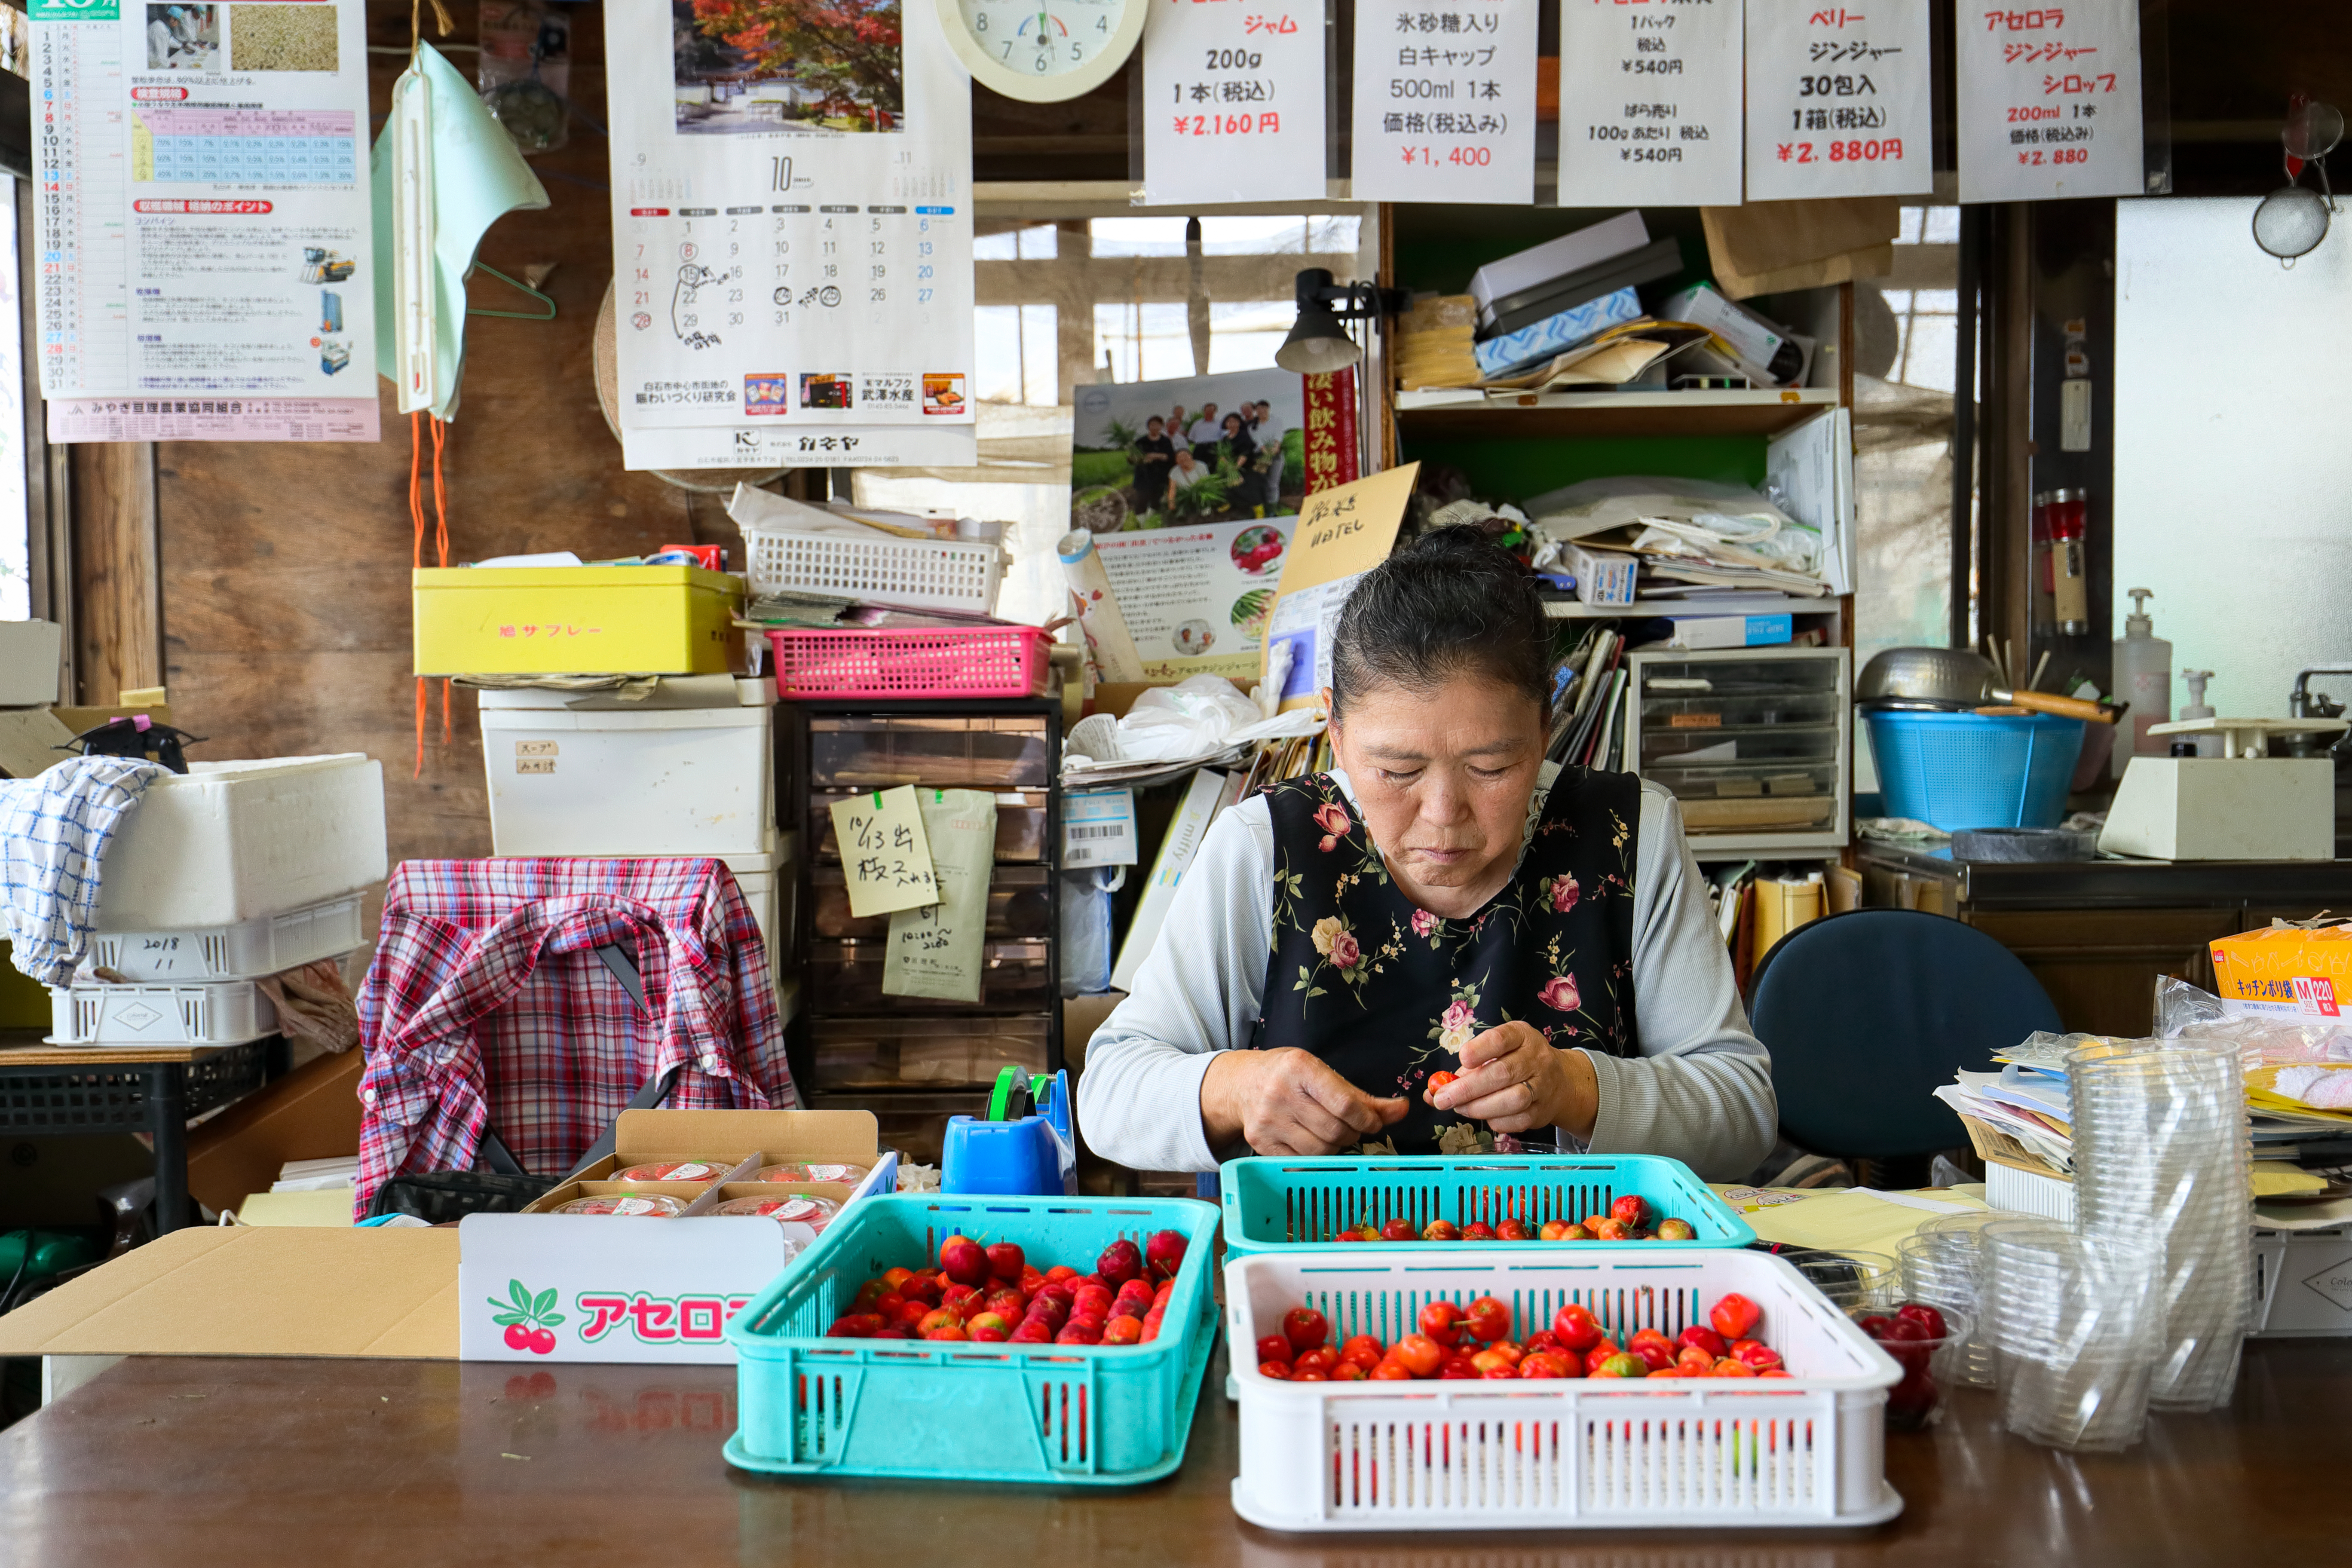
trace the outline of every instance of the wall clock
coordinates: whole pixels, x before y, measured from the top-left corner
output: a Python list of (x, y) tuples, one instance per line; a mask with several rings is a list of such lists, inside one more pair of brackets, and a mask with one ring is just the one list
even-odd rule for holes
[(1139, 41), (1149, 0), (935, 0), (948, 40), (976, 82), (1005, 96), (1031, 102), (1060, 101), (1079, 96), (1108, 80), (1120, 69)]

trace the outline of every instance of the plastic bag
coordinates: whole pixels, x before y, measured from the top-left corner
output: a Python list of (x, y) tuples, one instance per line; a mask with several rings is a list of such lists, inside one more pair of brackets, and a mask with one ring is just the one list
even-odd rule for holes
[(1114, 953), (1112, 894), (1124, 885), (1126, 868), (1118, 866), (1063, 874), (1061, 910), (1061, 993), (1066, 998), (1109, 990)]
[(2159, 1037), (2197, 1039), (2233, 1044), (2245, 1070), (2301, 1064), (2352, 1064), (2352, 1027), (2341, 1023), (2305, 1024), (2264, 1015), (2230, 1012), (2221, 999), (2185, 981), (2166, 976), (2158, 983), (2154, 1029)]
[(533, 0), (485, 0), (479, 10), (480, 50), (477, 85), (485, 106), (523, 154), (533, 154), (560, 149), (568, 143), (568, 74), (570, 15)]

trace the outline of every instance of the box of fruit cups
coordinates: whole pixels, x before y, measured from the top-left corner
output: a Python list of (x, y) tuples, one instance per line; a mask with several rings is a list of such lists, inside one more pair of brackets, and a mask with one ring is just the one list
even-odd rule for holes
[(615, 1150), (517, 1215), (470, 1215), (460, 1225), (460, 1354), (462, 1359), (528, 1362), (730, 1363), (736, 1358), (723, 1335), (726, 1323), (845, 1209), (874, 1193), (896, 1190), (897, 1155), (879, 1150), (876, 1119), (866, 1110), (630, 1110), (615, 1122)]

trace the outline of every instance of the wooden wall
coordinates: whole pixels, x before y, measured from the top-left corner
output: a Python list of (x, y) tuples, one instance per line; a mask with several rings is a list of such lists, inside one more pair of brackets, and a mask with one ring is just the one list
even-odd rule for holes
[[(462, 690), (451, 701), (452, 741), (440, 741), (438, 683), (422, 776), (415, 778), (410, 633), (409, 423), (394, 410), (389, 384), (353, 365), (383, 395), (380, 445), (162, 444), (154, 458), (164, 668), (175, 723), (209, 740), (198, 754), (216, 759), (359, 750), (384, 762), (392, 858), (488, 855), (490, 846), (475, 705)], [(591, 334), (612, 269), (605, 140), (576, 117), (569, 147), (530, 160), (551, 199), (547, 210), (508, 215), (488, 232), (479, 258), (515, 277), (535, 262), (558, 264), (544, 288), (559, 304), (552, 322), (470, 318), (460, 406), (447, 431), (444, 467), (453, 562), (524, 551), (571, 549), (593, 559), (704, 539), (738, 543), (715, 496), (690, 495), (649, 474), (627, 474), (594, 396)], [(585, 118), (604, 123), (601, 11), (576, 11), (572, 96)], [(372, 42), (406, 45), (408, 7), (372, 4)], [(532, 308), (493, 279), (477, 276), (470, 288), (477, 306)], [(378, 127), (400, 58), (378, 57), (373, 97)], [(472, 37), (471, 6), (459, 8), (460, 37)], [(473, 57), (451, 57), (470, 77)]]

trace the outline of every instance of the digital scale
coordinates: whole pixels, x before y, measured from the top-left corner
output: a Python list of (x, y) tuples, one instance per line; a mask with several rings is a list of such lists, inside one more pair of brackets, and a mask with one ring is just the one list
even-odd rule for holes
[(2101, 852), (2165, 860), (2322, 860), (2335, 858), (2335, 763), (2331, 757), (2294, 758), (2267, 755), (2273, 735), (2339, 735), (2348, 727), (2345, 720), (2315, 718), (2203, 718), (2150, 725), (2147, 733), (2160, 736), (2221, 735), (2224, 755), (2217, 757), (2131, 757), (2097, 842)]

